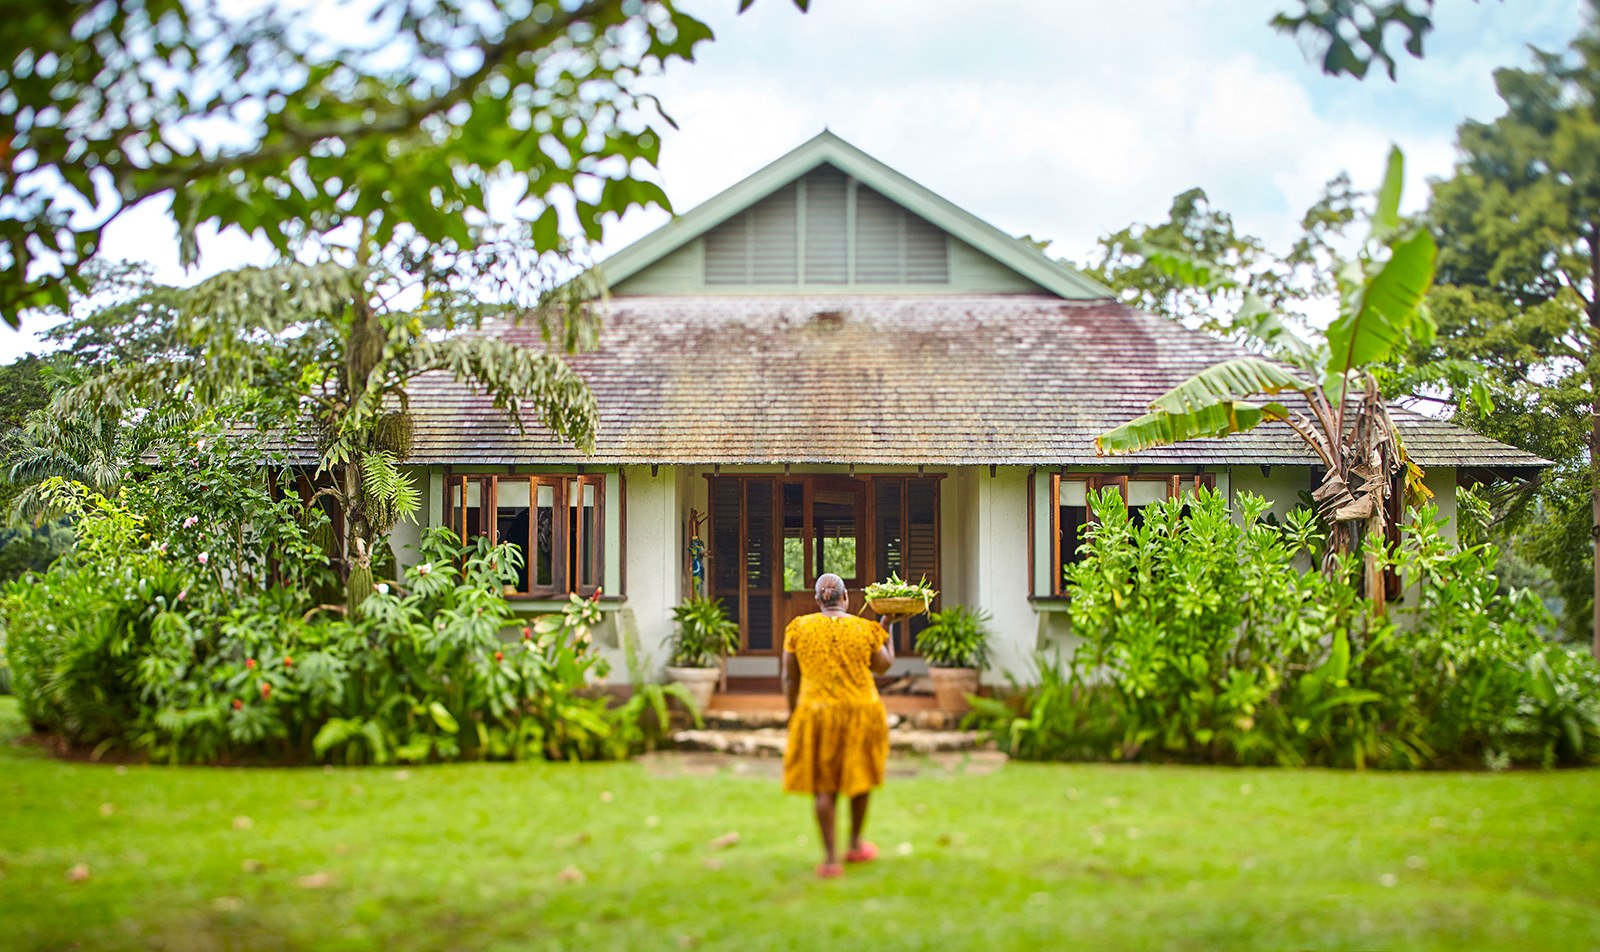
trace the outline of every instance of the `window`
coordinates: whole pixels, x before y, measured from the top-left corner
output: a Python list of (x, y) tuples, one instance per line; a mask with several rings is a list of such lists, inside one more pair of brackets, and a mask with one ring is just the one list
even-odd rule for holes
[(1201, 487), (1215, 488), (1215, 476), (1208, 474), (1186, 476), (1175, 474), (1108, 475), (1104, 474), (1066, 475), (1053, 474), (1050, 478), (1049, 536), (1050, 540), (1049, 559), (1051, 586), (1047, 594), (1056, 597), (1065, 596), (1064, 569), (1082, 560), (1086, 528), (1094, 517), (1088, 506), (1088, 495), (1092, 491), (1108, 487), (1115, 487), (1127, 503), (1133, 523), (1142, 525), (1144, 507), (1171, 498), (1176, 498)]
[(511, 593), (530, 596), (575, 594), (590, 595), (601, 585), (604, 571), (604, 505), (605, 477), (601, 475), (467, 475), (450, 478), (447, 493), (447, 523), (468, 542), (480, 537), (515, 547), (524, 557)]

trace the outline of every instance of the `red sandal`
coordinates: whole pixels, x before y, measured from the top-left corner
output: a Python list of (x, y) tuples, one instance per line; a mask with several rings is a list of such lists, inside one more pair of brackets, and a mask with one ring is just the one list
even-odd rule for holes
[(829, 879), (842, 877), (844, 873), (842, 865), (835, 863), (823, 863), (816, 868), (816, 875), (822, 879)]
[(847, 851), (844, 858), (846, 863), (862, 863), (869, 862), (877, 858), (878, 850), (875, 844), (864, 840), (859, 848)]

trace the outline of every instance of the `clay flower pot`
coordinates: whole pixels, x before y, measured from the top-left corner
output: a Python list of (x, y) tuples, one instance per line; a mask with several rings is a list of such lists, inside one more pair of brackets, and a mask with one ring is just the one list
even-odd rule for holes
[(977, 693), (979, 685), (979, 670), (974, 668), (952, 668), (930, 667), (929, 672), (939, 710), (954, 713), (965, 713), (970, 709), (965, 695)]
[(666, 673), (669, 679), (685, 686), (694, 700), (698, 712), (703, 715), (709, 706), (720, 676), (720, 669), (715, 667), (704, 668), (667, 666)]

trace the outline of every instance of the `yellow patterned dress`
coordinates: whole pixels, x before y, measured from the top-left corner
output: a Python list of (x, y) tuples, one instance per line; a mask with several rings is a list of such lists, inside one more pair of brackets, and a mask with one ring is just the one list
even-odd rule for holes
[(796, 655), (802, 675), (796, 707), (790, 718), (784, 760), (784, 790), (795, 793), (836, 793), (854, 797), (883, 784), (889, 743), (886, 711), (870, 669), (871, 656), (888, 641), (888, 632), (878, 623), (854, 616), (834, 618), (815, 612), (793, 620), (784, 631), (784, 650)]

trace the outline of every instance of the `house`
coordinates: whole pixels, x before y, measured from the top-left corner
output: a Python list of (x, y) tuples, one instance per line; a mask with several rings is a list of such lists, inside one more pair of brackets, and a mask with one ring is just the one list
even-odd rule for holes
[[(1028, 676), (1036, 648), (1063, 634), (1062, 565), (1074, 558), (1089, 488), (1115, 485), (1135, 508), (1206, 484), (1226, 493), (1259, 492), (1287, 513), (1311, 487), (1314, 458), (1282, 423), (1224, 440), (1201, 440), (1113, 459), (1096, 456), (1095, 436), (1142, 413), (1151, 399), (1194, 372), (1240, 352), (1232, 345), (1117, 303), (1110, 290), (995, 228), (826, 132), (604, 262), (611, 293), (599, 349), (572, 361), (596, 394), (601, 418), (594, 455), (585, 456), (539, 431), (519, 434), (485, 398), (439, 376), (414, 385), (416, 475), (427, 489), (426, 522), (516, 543), (528, 554), (516, 599), (531, 611), (601, 587), (612, 624), (602, 640), (624, 676), (623, 645), (632, 643), (659, 666), (671, 631), (670, 609), (695, 589), (690, 546), (704, 546), (704, 589), (721, 598), (740, 625), (743, 648), (730, 667), (732, 676), (773, 677), (786, 621), (811, 610), (815, 576), (836, 571), (855, 589), (892, 573), (931, 581), (944, 604), (963, 603), (990, 611), (998, 640), (989, 681)], [(1397, 408), (1393, 413), (1445, 516), (1453, 516), (1457, 481), (1532, 474), (1544, 461), (1459, 427)], [(897, 633), (901, 669), (918, 669), (911, 643), (921, 619)], [(393, 540), (400, 555), (419, 529), (402, 527)], [(533, 328), (495, 330), (538, 344)]]

